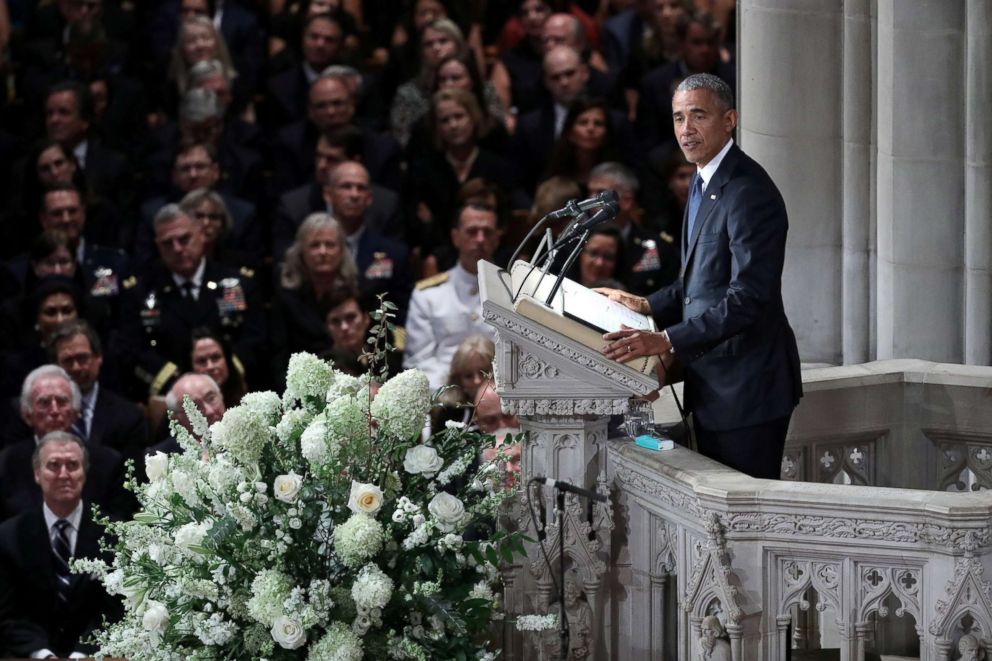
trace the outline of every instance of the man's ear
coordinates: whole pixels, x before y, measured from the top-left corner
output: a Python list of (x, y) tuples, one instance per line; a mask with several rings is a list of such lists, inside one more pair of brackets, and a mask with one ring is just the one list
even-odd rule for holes
[(725, 112), (724, 116), (724, 120), (726, 128), (728, 134), (733, 132), (737, 125), (738, 121), (738, 113), (736, 109), (730, 109)]

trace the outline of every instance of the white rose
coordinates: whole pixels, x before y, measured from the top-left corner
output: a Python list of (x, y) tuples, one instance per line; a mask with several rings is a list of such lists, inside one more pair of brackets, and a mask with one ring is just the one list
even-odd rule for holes
[(275, 619), (271, 629), (271, 634), (273, 638), (282, 648), (292, 650), (300, 648), (306, 641), (306, 633), (299, 621), (285, 616), (281, 616)]
[(378, 486), (372, 484), (360, 483), (353, 480), (348, 504), (348, 508), (353, 512), (357, 514), (361, 513), (373, 516), (378, 512), (382, 505), (383, 501), (383, 494), (381, 490)]
[(167, 623), (169, 618), (169, 614), (164, 604), (157, 601), (150, 600), (148, 604), (142, 619), (142, 623), (145, 630), (155, 633), (161, 631)]
[(292, 503), (296, 501), (299, 492), (302, 485), (302, 477), (291, 471), (289, 474), (276, 477), (273, 484), (274, 497), (278, 500), (288, 503)]
[(461, 523), (465, 516), (465, 511), (463, 503), (456, 497), (444, 492), (438, 492), (428, 505), (428, 510), (438, 521), (442, 527), (449, 530)]
[(145, 456), (145, 472), (150, 482), (156, 482), (162, 478), (167, 472), (169, 460), (168, 455), (158, 450), (154, 455)]
[(434, 448), (424, 445), (415, 445), (407, 450), (404, 460), (404, 467), (407, 472), (413, 474), (420, 474), (431, 475), (438, 472), (443, 467), (443, 461)]

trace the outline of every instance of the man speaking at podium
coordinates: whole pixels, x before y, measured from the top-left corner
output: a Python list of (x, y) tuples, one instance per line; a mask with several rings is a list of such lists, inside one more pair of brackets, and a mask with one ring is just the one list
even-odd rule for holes
[(693, 417), (698, 452), (756, 478), (779, 479), (786, 432), (794, 408), (802, 394), (799, 357), (795, 337), (784, 312), (781, 285), (788, 221), (783, 198), (765, 170), (737, 147), (731, 137), (738, 118), (729, 86), (715, 75), (699, 74), (687, 77), (676, 89), (672, 102), (675, 134), (686, 158), (697, 166), (684, 219), (680, 278), (645, 299), (615, 290), (598, 290), (636, 311), (653, 316), (660, 333), (625, 329), (605, 335), (604, 355), (618, 361), (656, 353), (667, 367), (676, 357), (685, 369), (684, 397)]

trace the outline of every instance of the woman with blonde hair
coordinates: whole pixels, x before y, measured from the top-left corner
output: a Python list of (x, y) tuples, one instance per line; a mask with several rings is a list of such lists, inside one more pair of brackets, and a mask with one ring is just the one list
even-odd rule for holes
[(493, 362), (495, 355), (495, 345), (491, 339), (482, 335), (471, 335), (462, 340), (452, 357), (446, 390), (442, 394), (438, 400), (442, 407), (438, 415), (437, 425), (442, 427), (446, 420), (453, 420), (467, 423), (471, 418), (471, 405), (475, 400), (479, 387), (492, 378)]
[(168, 78), (175, 81), (180, 98), (190, 87), (189, 70), (200, 61), (219, 60), (232, 79), (237, 75), (223, 35), (219, 33), (210, 17), (193, 14), (182, 21), (178, 30), (176, 42), (172, 50)]
[(313, 213), (308, 216), (297, 230), (295, 241), (286, 251), (274, 297), (271, 315), (272, 346), (276, 348), (273, 360), (273, 375), (279, 383), (284, 376), (289, 357), (300, 350), (318, 354), (328, 348), (328, 341), (323, 311), (328, 300), (343, 287), (357, 288), (358, 271), (355, 261), (345, 243), (345, 233), (339, 222), (327, 213)]

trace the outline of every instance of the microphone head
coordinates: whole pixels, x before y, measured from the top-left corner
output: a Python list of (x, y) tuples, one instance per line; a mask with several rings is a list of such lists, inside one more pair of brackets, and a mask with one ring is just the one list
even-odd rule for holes
[(618, 195), (615, 190), (603, 190), (598, 197), (603, 204), (617, 210), (619, 204)]

